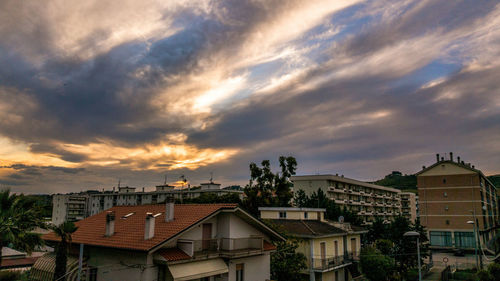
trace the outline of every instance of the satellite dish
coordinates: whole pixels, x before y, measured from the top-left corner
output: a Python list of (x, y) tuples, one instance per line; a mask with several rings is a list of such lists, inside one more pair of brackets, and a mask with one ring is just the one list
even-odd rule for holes
[(339, 223), (343, 223), (344, 221), (344, 217), (343, 216), (339, 216), (338, 219)]

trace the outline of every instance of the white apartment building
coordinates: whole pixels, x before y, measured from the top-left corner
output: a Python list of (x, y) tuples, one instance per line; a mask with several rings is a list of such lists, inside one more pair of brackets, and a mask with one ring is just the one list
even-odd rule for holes
[[(285, 240), (282, 236), (234, 204), (182, 204), (166, 203), (164, 204), (114, 207), (107, 211), (77, 222), (78, 229), (72, 236), (71, 252), (73, 256), (78, 256), (80, 244), (84, 245), (82, 253), (83, 259), (83, 277), (79, 280), (94, 281), (179, 281), (184, 280), (201, 281), (265, 281), (270, 279), (270, 253), (277, 249), (271, 242)], [(39, 259), (31, 271), (40, 278), (33, 281), (50, 280), (55, 265), (52, 256), (48, 255)], [(43, 239), (50, 243), (60, 240), (54, 233), (43, 235)], [(67, 278), (72, 281), (77, 279)]]
[(113, 187), (113, 191), (97, 192), (85, 192), (74, 194), (54, 194), (53, 201), (52, 221), (56, 226), (65, 221), (77, 221), (82, 219), (99, 213), (115, 206), (130, 206), (161, 203), (173, 199), (181, 200), (195, 198), (207, 193), (214, 194), (220, 196), (230, 194), (237, 194), (241, 199), (243, 195), (243, 191), (239, 190), (225, 189), (221, 189), (219, 184), (212, 183), (208, 186), (202, 184), (202, 188), (193, 188), (177, 189), (173, 186), (167, 184), (156, 186), (156, 190), (151, 192), (136, 192), (136, 188), (127, 186), (123, 187), (119, 187), (117, 192)]
[(307, 195), (320, 189), (332, 200), (341, 207), (345, 207), (363, 217), (365, 223), (370, 223), (374, 221), (377, 216), (385, 220), (392, 220), (394, 217), (402, 214), (401, 195), (401, 190), (377, 185), (352, 179), (336, 175), (326, 174), (324, 175), (315, 175), (293, 176), (291, 177), (294, 187), (294, 191), (301, 189), (305, 191)]
[(418, 197), (415, 193), (411, 192), (400, 192), (402, 211), (402, 215), (414, 223), (416, 220), (418, 216)]

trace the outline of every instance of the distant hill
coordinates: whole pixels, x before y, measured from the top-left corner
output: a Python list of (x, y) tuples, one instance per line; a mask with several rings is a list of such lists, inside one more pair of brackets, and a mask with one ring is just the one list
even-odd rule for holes
[(500, 188), (500, 174), (498, 175), (496, 175), (488, 176), (488, 179), (498, 188)]
[(382, 179), (375, 181), (374, 184), (390, 187), (402, 190), (416, 190), (417, 188), (417, 177), (414, 175), (403, 175), (401, 172), (397, 171), (393, 171), (391, 174), (387, 175)]

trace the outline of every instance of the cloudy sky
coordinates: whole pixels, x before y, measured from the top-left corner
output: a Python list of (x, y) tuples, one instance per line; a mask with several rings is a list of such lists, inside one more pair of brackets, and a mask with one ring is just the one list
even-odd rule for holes
[(148, 188), (162, 182), (166, 173), (169, 181), (177, 181), (182, 173), (194, 184), (208, 180), (212, 171), (216, 180), (224, 185), (246, 183), (249, 177), (248, 164), (266, 159), (276, 160), (279, 155), (294, 155), (299, 162), (298, 174), (337, 173), (363, 180), (379, 179), (394, 169), (411, 174), (434, 161), (435, 154), (452, 151), (488, 174), (500, 173), (500, 5), (498, 1), (407, 0), (403, 1), (321, 0), (276, 0), (76, 1), (61, 0), (43, 1), (2, 0), (0, 4), (0, 184), (15, 191), (33, 193), (75, 191), (91, 188), (112, 188), (120, 179), (122, 184)]

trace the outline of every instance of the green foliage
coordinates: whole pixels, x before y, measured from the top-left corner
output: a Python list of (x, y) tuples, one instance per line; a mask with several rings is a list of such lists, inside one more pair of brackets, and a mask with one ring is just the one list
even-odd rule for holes
[(476, 274), (479, 281), (496, 281), (492, 275), (488, 270), (481, 270), (476, 273), (478, 274)]
[(43, 245), (43, 241), (39, 235), (32, 232), (36, 227), (45, 227), (38, 208), (33, 201), (28, 199), (23, 195), (10, 194), (9, 190), (0, 191), (0, 251), (5, 245), (25, 252), (30, 253), (38, 246)]
[(375, 281), (381, 281), (388, 280), (391, 275), (393, 268), (394, 261), (392, 258), (382, 254), (379, 250), (371, 246), (366, 246), (361, 251), (360, 260), (360, 264), (361, 270), (366, 277), (370, 280)]
[(301, 275), (301, 271), (307, 268), (306, 259), (305, 255), (301, 253), (297, 253), (296, 250), (298, 247), (298, 243), (295, 241), (290, 239), (286, 241), (282, 241), (277, 243), (277, 250), (271, 256), (271, 279), (279, 281), (298, 281), (302, 280)]
[(328, 198), (326, 196), (322, 189), (318, 189), (317, 192), (313, 192), (310, 197), (306, 195), (303, 190), (298, 190), (295, 195), (294, 200), (295, 204), (299, 207), (320, 208), (326, 209), (325, 219), (328, 219), (338, 221), (339, 216), (343, 216), (345, 221), (350, 223), (354, 225), (361, 225), (363, 222), (361, 217), (356, 214), (356, 213), (344, 208), (341, 208)]
[(387, 255), (391, 255), (393, 248), (393, 242), (390, 240), (384, 239), (380, 239), (375, 242), (376, 249), (377, 248), (382, 254)]
[(488, 267), (488, 269), (489, 273), (493, 276), (494, 280), (500, 280), (500, 264), (496, 263), (491, 263)]
[(398, 172), (394, 172), (390, 174), (385, 176), (384, 179), (379, 180), (375, 182), (375, 184), (390, 187), (399, 189), (404, 190), (411, 189), (416, 190), (417, 188), (417, 177), (414, 175), (402, 175), (402, 174)]
[(297, 163), (295, 158), (290, 156), (288, 157), (280, 156), (279, 160), (281, 171), (275, 174), (271, 171), (270, 160), (265, 160), (261, 162), (261, 167), (254, 163), (249, 164), (251, 177), (249, 183), (244, 190), (246, 197), (242, 202), (242, 206), (253, 215), (258, 216), (258, 208), (261, 207), (275, 206), (286, 207), (290, 206), (290, 200), (292, 197), (291, 188), (292, 184), (290, 180), (290, 176), (294, 175), (296, 171)]
[(492, 182), (495, 187), (499, 188), (500, 186), (500, 175), (494, 175), (486, 177)]
[(65, 278), (61, 278), (66, 275), (66, 271), (68, 248), (68, 243), (71, 243), (72, 239), (72, 235), (77, 229), (73, 222), (65, 222), (57, 226), (51, 228), (54, 232), (61, 240), (58, 245), (56, 251), (56, 262), (55, 260), (56, 265), (54, 275), (54, 280), (65, 280)]
[(202, 193), (199, 197), (195, 198), (191, 198), (183, 199), (183, 202), (180, 202), (180, 200), (176, 200), (176, 203), (191, 204), (202, 204), (223, 203), (235, 203), (239, 204), (241, 201), (239, 197), (239, 194), (236, 193), (226, 194), (220, 196), (216, 194), (212, 193)]
[(464, 271), (459, 271), (457, 270), (456, 272), (452, 274), (452, 279), (457, 280), (461, 280), (474, 281), (478, 280), (476, 273)]

